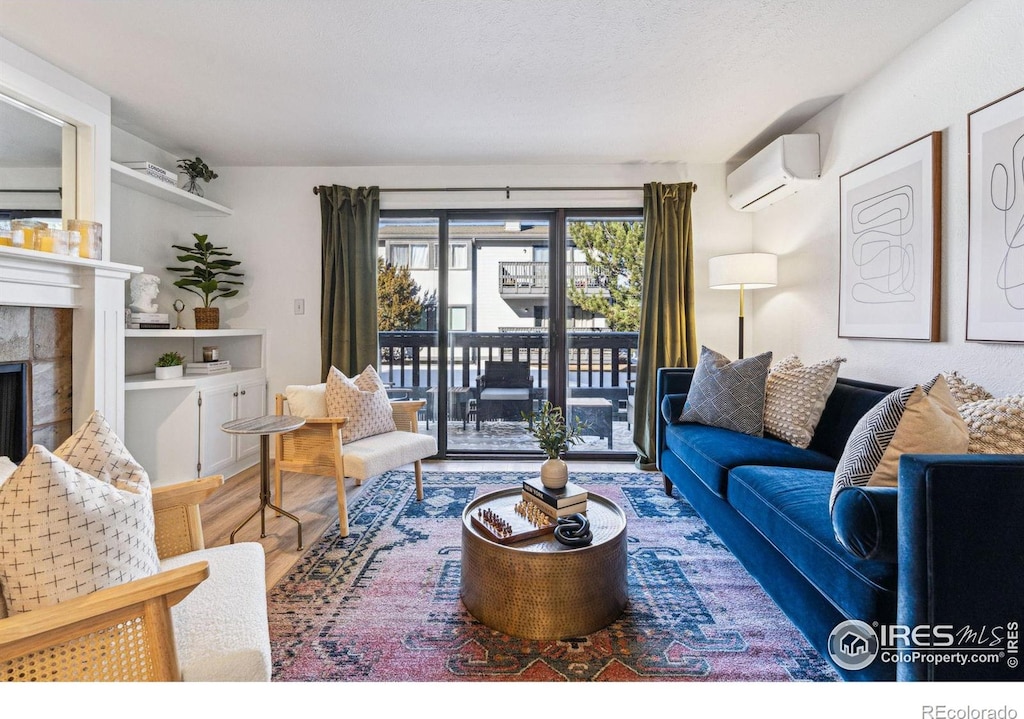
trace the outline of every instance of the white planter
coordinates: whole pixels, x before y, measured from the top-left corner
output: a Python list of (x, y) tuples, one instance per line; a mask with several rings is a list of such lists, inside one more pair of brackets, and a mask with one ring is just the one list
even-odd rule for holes
[(564, 487), (568, 480), (568, 468), (566, 463), (560, 458), (548, 458), (541, 466), (540, 471), (541, 481), (544, 486), (550, 489), (559, 489)]
[(174, 365), (176, 366), (161, 367), (159, 366), (155, 367), (155, 375), (156, 379), (160, 380), (177, 378), (183, 376), (183, 365)]

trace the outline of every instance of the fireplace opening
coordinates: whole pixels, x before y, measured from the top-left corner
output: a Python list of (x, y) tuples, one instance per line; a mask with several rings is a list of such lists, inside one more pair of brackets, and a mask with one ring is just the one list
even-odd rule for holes
[(21, 362), (0, 363), (0, 456), (7, 456), (16, 463), (21, 462), (27, 453), (28, 445), (28, 402), (27, 363)]

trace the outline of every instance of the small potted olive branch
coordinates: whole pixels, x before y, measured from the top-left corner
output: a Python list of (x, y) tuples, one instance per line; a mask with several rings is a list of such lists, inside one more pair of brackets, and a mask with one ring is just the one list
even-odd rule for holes
[(577, 417), (571, 423), (567, 422), (562, 409), (545, 400), (539, 411), (530, 415), (523, 412), (523, 418), (531, 422), (528, 430), (548, 459), (541, 465), (541, 480), (545, 487), (556, 489), (563, 487), (568, 480), (568, 469), (560, 455), (567, 451), (569, 447), (582, 441), (582, 433), (590, 425)]
[(184, 356), (176, 351), (164, 352), (156, 361), (155, 366), (155, 374), (157, 380), (170, 379), (183, 376), (183, 368)]
[(178, 161), (177, 166), (186, 176), (186, 182), (183, 189), (192, 194), (203, 197), (203, 191), (201, 187), (198, 183), (198, 179), (208, 183), (219, 176), (198, 156), (193, 159), (182, 159)]

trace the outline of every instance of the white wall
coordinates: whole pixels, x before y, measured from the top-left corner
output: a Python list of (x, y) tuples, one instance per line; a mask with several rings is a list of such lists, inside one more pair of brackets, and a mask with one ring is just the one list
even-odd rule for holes
[[(957, 369), (998, 395), (1024, 391), (1024, 381), (1014, 363), (1024, 358), (1021, 345), (966, 343), (967, 241), (967, 115), (971, 111), (1024, 86), (1024, 4), (1017, 0), (975, 0), (895, 59), (883, 71), (820, 113), (798, 131), (821, 134), (822, 176), (818, 184), (753, 215), (754, 248), (779, 254), (779, 287), (756, 292), (754, 351), (772, 349), (778, 358), (793, 351), (809, 362), (838, 354), (848, 358), (841, 375), (899, 385), (924, 381), (940, 371)], [(941, 343), (838, 339), (839, 176), (934, 130), (943, 132)]]
[[(699, 184), (693, 207), (699, 341), (735, 355), (736, 293), (707, 291), (707, 259), (714, 254), (751, 249), (751, 216), (729, 210), (724, 193), (724, 166), (660, 165), (584, 166), (285, 168), (250, 167), (214, 168), (221, 176), (208, 186), (207, 196), (234, 209), (229, 218), (197, 218), (144, 195), (115, 186), (113, 223), (116, 261), (136, 263), (163, 278), (159, 305), (168, 312), (172, 301), (180, 295), (191, 308), (196, 302), (171, 284), (176, 277), (162, 269), (173, 259), (170, 242), (188, 241), (192, 232), (208, 233), (212, 242), (226, 245), (242, 263), (246, 285), (240, 296), (221, 302), (222, 325), (233, 327), (266, 327), (268, 343), (268, 369), (271, 395), (288, 384), (320, 381), (320, 253), (321, 231), (319, 200), (311, 191), (316, 184), (377, 185), (382, 187), (511, 186), (626, 186), (639, 188), (630, 192), (588, 193), (514, 193), (509, 201), (503, 193), (382, 194), (382, 208), (540, 208), (560, 205), (582, 207), (642, 207), (642, 184), (651, 181), (674, 182), (691, 180)], [(293, 299), (305, 299), (305, 315), (293, 315)]]

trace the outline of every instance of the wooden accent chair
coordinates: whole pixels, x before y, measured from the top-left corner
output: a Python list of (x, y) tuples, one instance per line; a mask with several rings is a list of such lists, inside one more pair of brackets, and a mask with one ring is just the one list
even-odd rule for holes
[[(275, 436), (274, 495), (278, 505), (284, 507), (282, 472), (287, 471), (335, 477), (340, 534), (344, 538), (349, 534), (345, 478), (352, 477), (358, 487), (366, 479), (410, 464), (414, 465), (417, 501), (423, 499), (421, 460), (438, 453), (435, 437), (418, 433), (417, 413), (426, 405), (426, 400), (394, 400), (390, 403), (397, 430), (342, 444), (341, 429), (348, 418), (307, 418), (305, 424), (297, 430)], [(278, 393), (275, 398), (275, 414), (286, 414), (286, 397)]]
[[(198, 504), (223, 484), (223, 477), (218, 475), (153, 489), (153, 504), (156, 523), (156, 544), (164, 570), (152, 576), (110, 587), (56, 605), (0, 618), (0, 681), (170, 681), (232, 678), (239, 657), (251, 658), (254, 653), (266, 654), (255, 658), (255, 676), (244, 677), (269, 680), (270, 662), (265, 596), (265, 564), (261, 545), (250, 542), (205, 550)], [(222, 643), (207, 623), (232, 614), (225, 623), (245, 621), (236, 616), (242, 604), (263, 608), (253, 627), (232, 626), (225, 629), (226, 640)], [(205, 602), (212, 597), (196, 588), (220, 568), (225, 570), (218, 595), (222, 600), (219, 613)], [(216, 650), (226, 643), (253, 640), (252, 645), (235, 646), (236, 653), (203, 656), (208, 646)], [(248, 585), (240, 587), (229, 565), (243, 563)], [(254, 571), (263, 590), (255, 590)]]

